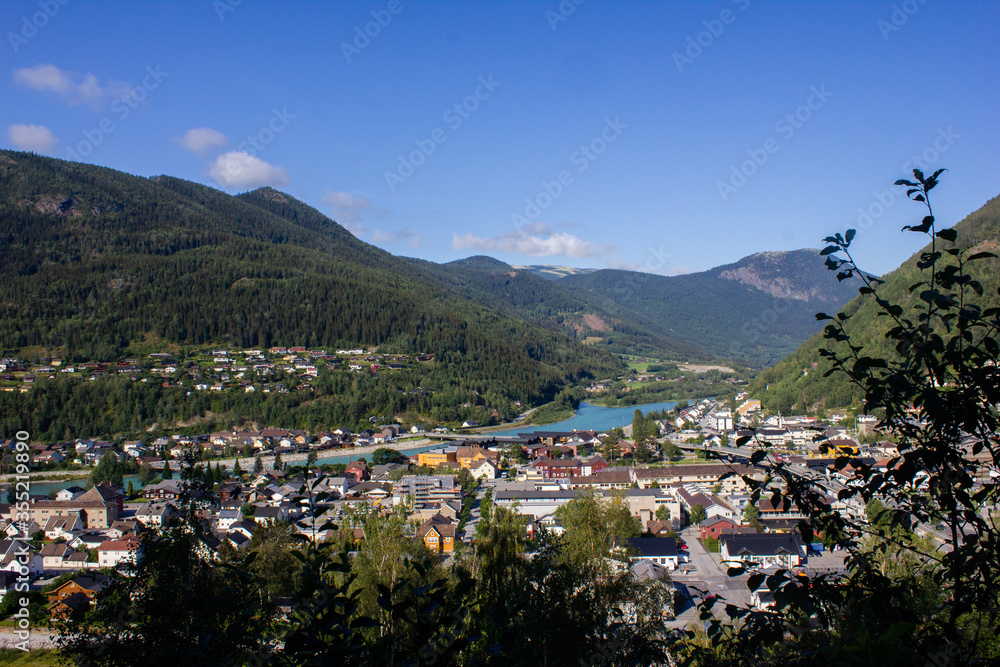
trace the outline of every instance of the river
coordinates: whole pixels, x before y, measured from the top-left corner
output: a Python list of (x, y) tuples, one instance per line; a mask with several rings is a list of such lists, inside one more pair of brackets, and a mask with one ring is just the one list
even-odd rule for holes
[[(486, 436), (516, 436), (522, 433), (533, 433), (537, 431), (554, 431), (593, 430), (601, 432), (631, 424), (635, 409), (640, 409), (644, 415), (651, 411), (672, 410), (678, 401), (666, 401), (650, 404), (610, 408), (581, 401), (578, 409), (571, 418), (560, 422), (539, 426), (529, 426), (487, 433)], [(75, 485), (82, 487), (86, 487), (86, 479), (31, 482), (31, 493), (43, 495)], [(360, 448), (352, 454), (319, 456), (316, 463), (325, 464), (348, 463), (370, 453), (367, 448)], [(404, 442), (395, 447), (410, 456), (449, 444), (445, 441), (440, 443), (426, 444), (413, 448), (406, 448)], [(127, 489), (130, 480), (136, 489), (142, 488), (137, 476), (129, 476), (124, 478), (123, 485)], [(288, 459), (300, 458), (305, 459), (305, 455), (286, 457), (286, 462), (295, 462)], [(244, 465), (248, 462), (244, 458), (240, 465)]]
[(501, 431), (491, 432), (486, 435), (497, 436), (515, 436), (521, 433), (533, 433), (539, 431), (557, 431), (592, 430), (603, 432), (631, 424), (635, 410), (640, 409), (644, 415), (651, 411), (672, 410), (676, 405), (678, 401), (667, 401), (656, 403), (613, 408), (594, 405), (587, 402), (581, 402), (573, 417), (561, 422), (539, 426), (528, 426)]

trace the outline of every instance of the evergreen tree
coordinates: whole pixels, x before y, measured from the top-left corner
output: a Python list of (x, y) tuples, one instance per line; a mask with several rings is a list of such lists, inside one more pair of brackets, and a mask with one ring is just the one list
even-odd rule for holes
[(259, 474), (263, 472), (264, 468), (260, 455), (256, 455), (254, 462), (254, 467), (253, 471), (255, 474)]
[(280, 452), (276, 452), (274, 456), (273, 465), (273, 470), (278, 471), (283, 470), (284, 466), (281, 456)]
[(690, 514), (690, 519), (693, 525), (700, 526), (702, 522), (706, 520), (707, 516), (705, 509), (700, 503), (696, 503), (692, 508)]

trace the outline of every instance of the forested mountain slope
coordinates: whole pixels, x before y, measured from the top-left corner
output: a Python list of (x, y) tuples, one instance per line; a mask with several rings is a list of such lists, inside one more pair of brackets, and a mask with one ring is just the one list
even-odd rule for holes
[(818, 305), (835, 308), (850, 298), (851, 288), (837, 284), (836, 278), (823, 270), (823, 260), (816, 250), (762, 253), (705, 272), (676, 276), (665, 276), (616, 270), (605, 270), (569, 276), (557, 281), (582, 299), (623, 319), (639, 315), (665, 335), (700, 350), (706, 355), (732, 359), (758, 365), (773, 363), (795, 349), (806, 338), (820, 328), (813, 317)]
[(437, 354), (440, 381), (447, 376), (463, 386), (489, 388), (512, 400), (542, 401), (577, 377), (605, 376), (619, 371), (621, 362), (611, 355), (441, 291), (441, 285), (414, 272), (410, 263), (362, 242), (333, 221), (291, 197), (267, 188), (234, 197), (204, 186), (165, 176), (145, 179), (104, 168), (9, 151), (0, 152), (0, 346), (9, 354), (29, 347), (49, 351), (71, 360), (110, 359), (156, 351), (165, 346), (231, 345), (239, 347), (380, 345), (384, 350)]
[[(817, 333), (804, 343), (786, 359), (761, 374), (752, 386), (751, 395), (761, 399), (768, 409), (786, 413), (793, 409), (811, 408), (822, 405), (840, 407), (861, 399), (861, 392), (849, 384), (842, 373), (836, 373), (827, 378), (822, 377), (830, 365), (817, 352), (821, 347), (831, 349), (832, 344)], [(843, 312), (854, 315), (845, 326), (856, 342), (866, 346), (866, 355), (885, 358), (894, 355), (894, 349), (884, 337), (889, 325), (886, 318), (877, 316), (877, 306), (870, 296), (859, 296), (845, 306)], [(996, 253), (1000, 247), (1000, 197), (995, 197), (953, 227), (957, 232), (956, 247)], [(903, 263), (899, 268), (884, 277), (885, 284), (878, 288), (883, 298), (907, 308), (919, 302), (917, 297), (909, 291), (910, 286), (926, 278), (917, 267), (918, 256), (929, 246)], [(1000, 260), (987, 259), (972, 264), (973, 275), (983, 284), (984, 296), (976, 300), (985, 307), (1000, 305), (997, 290), (1000, 285)], [(921, 210), (913, 206), (915, 223), (919, 221)], [(947, 222), (938, 220), (938, 230), (947, 227)], [(836, 309), (818, 308), (832, 315)], [(948, 243), (939, 240), (939, 247), (950, 247)]]

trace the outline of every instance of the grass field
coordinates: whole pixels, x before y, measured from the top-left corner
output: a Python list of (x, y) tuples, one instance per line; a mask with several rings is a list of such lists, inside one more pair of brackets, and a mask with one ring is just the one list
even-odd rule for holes
[(12, 667), (41, 667), (56, 666), (64, 663), (61, 662), (58, 650), (54, 649), (32, 649), (26, 652), (18, 649), (0, 648), (0, 665)]

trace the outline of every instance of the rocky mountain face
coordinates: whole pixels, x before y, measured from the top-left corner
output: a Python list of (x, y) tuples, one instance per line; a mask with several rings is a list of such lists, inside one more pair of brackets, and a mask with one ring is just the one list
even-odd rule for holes
[(826, 270), (817, 249), (803, 249), (793, 251), (756, 253), (731, 264), (712, 269), (708, 273), (721, 279), (734, 281), (754, 288), (773, 297), (807, 302), (834, 303), (841, 304), (856, 295), (857, 287), (854, 281), (839, 282), (833, 273)]

